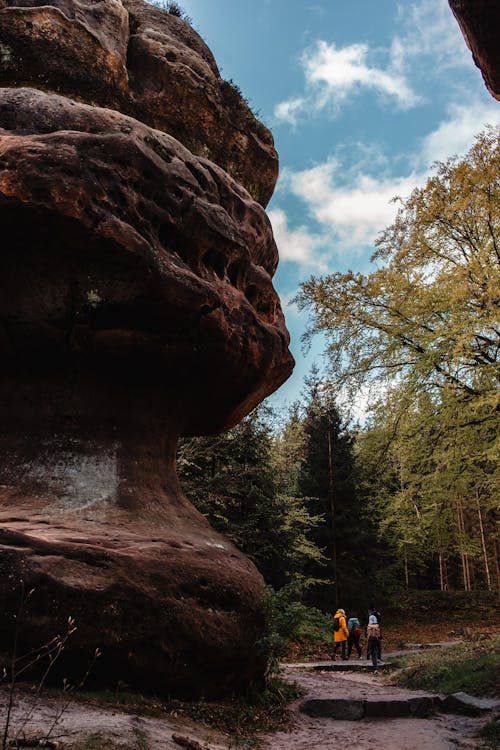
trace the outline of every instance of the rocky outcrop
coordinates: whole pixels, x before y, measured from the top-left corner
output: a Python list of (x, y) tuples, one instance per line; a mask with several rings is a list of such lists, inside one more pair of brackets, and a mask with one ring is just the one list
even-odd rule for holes
[[(3, 239), (0, 254), (0, 573), (0, 634), (4, 654), (12, 641), (20, 580), (32, 593), (20, 627), (20, 649), (35, 648), (61, 630), (70, 615), (78, 626), (53, 672), (78, 680), (96, 647), (103, 651), (90, 676), (95, 683), (115, 686), (119, 682), (162, 693), (216, 695), (235, 689), (262, 675), (263, 659), (256, 645), (263, 627), (262, 578), (253, 565), (211, 527), (183, 496), (175, 471), (176, 440), (181, 435), (212, 433), (233, 425), (287, 378), (293, 365), (281, 308), (271, 282), (278, 256), (266, 212), (241, 183), (252, 183), (261, 197), (272, 189), (276, 159), (271, 145), (267, 153), (255, 133), (267, 132), (254, 120), (237, 121), (231, 113), (248, 111), (241, 100), (222, 107), (221, 82), (209, 50), (184, 21), (139, 3), (123, 5), (116, 0), (87, 3), (70, 0), (49, 6), (19, 6), (0, 0), (0, 215)], [(183, 96), (177, 109), (167, 103), (159, 57), (183, 69)], [(241, 155), (240, 183), (228, 174), (213, 152), (224, 139), (235, 140), (234, 160)], [(206, 109), (188, 102), (191, 85), (195, 103), (201, 95), (193, 80), (206, 80)], [(165, 52), (176, 48), (176, 61)]]
[(29, 0), (0, 0), (0, 85), (31, 86), (120, 111), (174, 136), (194, 154), (215, 162), (242, 184), (258, 202), (265, 206), (271, 197), (278, 174), (278, 161), (271, 134), (256, 118), (233, 84), (222, 79), (212, 54), (199, 35), (181, 18), (137, 0), (53, 0), (41, 6)]
[(472, 54), (475, 64), (481, 71), (487, 88), (495, 99), (500, 100), (500, 4), (491, 0), (449, 0), (449, 4), (459, 24), (467, 44)]

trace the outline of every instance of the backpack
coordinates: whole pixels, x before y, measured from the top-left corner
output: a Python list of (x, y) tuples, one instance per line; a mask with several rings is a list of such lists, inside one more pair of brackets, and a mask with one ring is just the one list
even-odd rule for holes
[(333, 628), (334, 632), (338, 632), (340, 628), (340, 617), (335, 617), (334, 620), (333, 624)]
[(375, 623), (373, 624), (369, 624), (367, 627), (367, 638), (370, 639), (374, 639), (379, 640), (380, 638), (380, 628), (379, 624)]

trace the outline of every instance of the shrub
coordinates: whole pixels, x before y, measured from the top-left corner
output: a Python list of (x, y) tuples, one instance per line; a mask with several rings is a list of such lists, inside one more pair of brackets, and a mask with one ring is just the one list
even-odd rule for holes
[(301, 601), (302, 591), (298, 584), (293, 583), (275, 591), (269, 586), (266, 597), (266, 628), (265, 633), (258, 644), (266, 655), (268, 662), (266, 676), (268, 680), (274, 678), (278, 671), (279, 663), (288, 652), (292, 644), (305, 642), (317, 644), (323, 643), (329, 638), (331, 627), (329, 617), (317, 609), (305, 606)]
[(152, 4), (159, 9), (173, 16), (175, 16), (190, 24), (193, 23), (191, 19), (184, 11), (175, 0), (151, 0)]

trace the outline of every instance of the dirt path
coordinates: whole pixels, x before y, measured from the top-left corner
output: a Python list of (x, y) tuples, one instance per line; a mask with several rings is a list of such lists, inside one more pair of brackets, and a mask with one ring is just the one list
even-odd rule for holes
[[(180, 750), (181, 746), (173, 740), (173, 735), (184, 737), (199, 743), (200, 747), (212, 750), (226, 750), (231, 747), (229, 739), (221, 733), (191, 721), (184, 717), (152, 718), (139, 716), (134, 713), (107, 707), (99, 707), (75, 701), (67, 707), (50, 737), (60, 748), (84, 750)], [(44, 696), (37, 704), (33, 715), (20, 736), (44, 738), (61, 706), (60, 700)], [(19, 729), (31, 710), (34, 701), (28, 694), (16, 693), (11, 727)], [(6, 711), (7, 691), (0, 691), (0, 726), (3, 732), (3, 722)]]
[[(484, 718), (471, 718), (440, 714), (430, 719), (404, 718), (392, 719), (363, 719), (359, 721), (345, 721), (309, 717), (299, 711), (302, 698), (291, 705), (295, 728), (289, 733), (283, 732), (263, 737), (263, 749), (268, 750), (336, 750), (343, 746), (361, 750), (456, 750), (482, 747), (476, 735), (485, 722)], [(306, 690), (309, 696), (319, 697), (365, 699), (377, 697), (381, 699), (427, 695), (422, 691), (412, 691), (384, 685), (381, 678), (368, 673), (340, 672), (309, 672), (285, 667), (283, 677), (292, 682), (296, 682)]]
[[(344, 721), (322, 718), (312, 718), (298, 711), (304, 696), (291, 706), (294, 725), (290, 732), (281, 732), (261, 737), (263, 750), (337, 750), (344, 745), (355, 750), (467, 750), (482, 747), (476, 735), (486, 719), (476, 719), (442, 714), (429, 719), (408, 718), (398, 719), (363, 719), (359, 721)], [(173, 715), (160, 718), (146, 718), (124, 710), (75, 702), (69, 705), (51, 736), (66, 750), (179, 750), (180, 745), (174, 741), (173, 735), (179, 735), (197, 743), (200, 750), (224, 750), (241, 747), (233, 738), (182, 717)], [(403, 698), (427, 694), (422, 691), (411, 691), (396, 687), (385, 685), (381, 676), (376, 677), (367, 672), (314, 672), (285, 667), (282, 674), (287, 681), (300, 683), (309, 697), (324, 698), (380, 699)], [(60, 701), (54, 698), (44, 697), (37, 706), (25, 731), (25, 735), (43, 737), (60, 709)], [(33, 700), (28, 694), (16, 693), (12, 725), (17, 727), (29, 713)], [(6, 710), (7, 692), (0, 689), (0, 727)]]

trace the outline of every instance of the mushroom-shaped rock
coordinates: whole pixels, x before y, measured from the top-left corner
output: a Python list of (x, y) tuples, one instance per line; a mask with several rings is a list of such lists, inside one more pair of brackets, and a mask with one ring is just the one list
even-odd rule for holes
[[(118, 681), (167, 694), (221, 694), (262, 676), (263, 660), (256, 645), (263, 626), (263, 580), (251, 562), (212, 528), (183, 495), (175, 471), (175, 451), (179, 435), (215, 433), (236, 423), (289, 376), (293, 363), (279, 301), (271, 283), (278, 257), (267, 215), (250, 193), (214, 162), (194, 153), (173, 136), (123, 113), (39, 89), (34, 67), (23, 69), (33, 86), (0, 88), (0, 353), (2, 364), (0, 376), (0, 575), (2, 649), (9, 651), (20, 583), (33, 590), (19, 630), (21, 648), (34, 649), (60, 632), (70, 615), (78, 627), (52, 671), (77, 680), (96, 647), (103, 651), (90, 676), (95, 682), (114, 687)], [(123, 55), (123, 8), (116, 0), (86, 4), (68, 1), (57, 6), (16, 8), (4, 4), (0, 17), (0, 50), (13, 49), (26, 31), (8, 22), (27, 12), (26, 23), (43, 14), (48, 45), (68, 20), (83, 49), (89, 33), (113, 60)], [(110, 73), (102, 91), (119, 90), (121, 78)], [(105, 7), (111, 10), (106, 23), (97, 23)], [(6, 28), (20, 30), (4, 43)]]
[(449, 0), (449, 4), (458, 22), (468, 47), (471, 51), (476, 66), (481, 70), (486, 87), (495, 99), (500, 100), (500, 4), (495, 0)]

